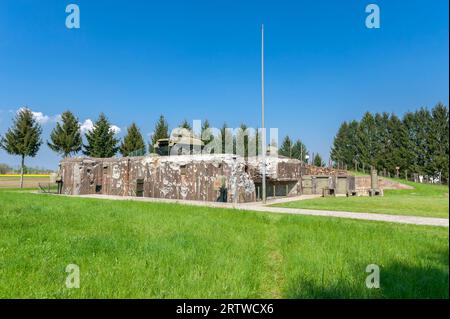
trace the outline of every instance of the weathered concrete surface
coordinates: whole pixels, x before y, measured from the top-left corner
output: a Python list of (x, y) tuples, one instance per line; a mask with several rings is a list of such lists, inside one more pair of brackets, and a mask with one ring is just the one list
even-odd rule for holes
[[(302, 175), (306, 174), (306, 168), (299, 160), (280, 157), (268, 156), (266, 159), (266, 176), (268, 181), (290, 181), (299, 180)], [(250, 157), (247, 162), (249, 166), (249, 171), (252, 177), (255, 182), (261, 182), (262, 179), (263, 163), (260, 157)]]
[(88, 194), (96, 194), (126, 196), (137, 196), (176, 199), (214, 201), (218, 198), (220, 186), (224, 185), (228, 190), (228, 201), (233, 202), (236, 196), (238, 202), (255, 201), (255, 189), (253, 181), (247, 171), (247, 165), (242, 158), (231, 155), (218, 154), (216, 155), (188, 155), (164, 157), (156, 156), (124, 158), (75, 158), (63, 160), (61, 164), (61, 172), (63, 179), (63, 193), (75, 195)]
[[(196, 154), (192, 155), (166, 156), (155, 155), (142, 157), (114, 158), (71, 158), (61, 161), (62, 193), (75, 195), (90, 194), (147, 197), (191, 200), (216, 201), (219, 196), (221, 186), (226, 188), (228, 194), (227, 202), (252, 202), (262, 197), (262, 189), (261, 185), (263, 164), (261, 158), (252, 157), (247, 159), (231, 154), (213, 154), (205, 155)], [(267, 197), (278, 196), (297, 196), (303, 194), (322, 194), (322, 188), (334, 189), (336, 194), (348, 194), (348, 185), (346, 171), (329, 168), (306, 165), (298, 160), (280, 157), (268, 156), (266, 160), (267, 184)], [(312, 177), (310, 190), (301, 180)]]

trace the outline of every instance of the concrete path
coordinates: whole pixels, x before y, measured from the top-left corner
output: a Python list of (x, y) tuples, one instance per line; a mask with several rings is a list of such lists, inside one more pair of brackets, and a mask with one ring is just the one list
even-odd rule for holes
[(128, 200), (150, 202), (173, 203), (207, 207), (228, 208), (241, 210), (274, 213), (302, 215), (320, 216), (364, 220), (380, 221), (407, 224), (424, 225), (432, 226), (449, 227), (449, 219), (441, 218), (435, 218), (411, 216), (395, 215), (368, 213), (344, 212), (338, 211), (298, 209), (275, 207), (267, 206), (272, 204), (296, 200), (300, 200), (312, 198), (311, 196), (305, 195), (288, 198), (269, 200), (266, 206), (260, 202), (238, 204), (213, 202), (195, 201), (167, 199), (155, 198), (121, 196), (99, 195), (70, 195), (70, 197), (75, 197), (92, 198), (114, 200)]
[[(319, 198), (323, 196), (320, 195), (301, 195), (297, 196), (287, 197), (267, 198), (267, 205), (279, 204), (284, 203), (295, 201), (311, 199)], [(263, 205), (261, 202), (253, 202), (249, 203), (243, 203), (240, 205), (255, 205), (255, 204), (260, 206)]]
[(278, 213), (284, 213), (304, 215), (322, 216), (354, 219), (378, 221), (390, 222), (406, 224), (425, 225), (434, 226), (449, 227), (449, 219), (439, 218), (420, 217), (414, 216), (392, 215), (384, 214), (364, 213), (318, 210), (284, 208), (261, 206), (258, 207), (247, 207), (244, 209), (255, 211)]

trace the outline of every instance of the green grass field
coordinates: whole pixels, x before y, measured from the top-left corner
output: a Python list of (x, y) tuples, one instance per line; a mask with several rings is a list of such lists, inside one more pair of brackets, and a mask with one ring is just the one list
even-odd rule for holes
[(363, 212), (402, 215), (422, 216), (429, 217), (449, 218), (449, 190), (448, 186), (424, 184), (409, 182), (402, 180), (397, 181), (415, 187), (411, 190), (384, 190), (384, 197), (329, 197), (297, 201), (274, 205), (279, 207), (342, 211), (355, 212)]
[[(0, 190), (0, 298), (266, 298), (448, 298), (449, 246), (448, 228), (418, 226), (305, 216), (282, 215), (169, 204), (126, 201), (111, 201), (14, 192)], [(81, 285), (79, 289), (67, 289), (65, 267), (69, 264), (78, 264), (81, 272)], [(365, 285), (367, 264), (380, 265), (380, 289), (368, 289)]]

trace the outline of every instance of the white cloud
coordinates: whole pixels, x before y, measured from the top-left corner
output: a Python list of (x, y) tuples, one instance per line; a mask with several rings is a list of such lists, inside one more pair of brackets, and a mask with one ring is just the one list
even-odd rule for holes
[(50, 121), (50, 117), (47, 115), (45, 115), (41, 112), (32, 112), (33, 116), (35, 119), (39, 124), (43, 125), (49, 122)]
[(111, 126), (110, 130), (116, 134), (118, 134), (122, 131), (121, 130), (118, 126), (114, 125), (111, 125)]
[(94, 125), (91, 119), (87, 119), (82, 123), (80, 123), (80, 127), (81, 133), (85, 134), (84, 133), (92, 131)]
[[(55, 122), (55, 123), (60, 120), (61, 116), (62, 115), (58, 114), (53, 116), (46, 115), (41, 112), (37, 112), (33, 111), (32, 112), (34, 118), (39, 124), (44, 125), (50, 122)], [(20, 108), (15, 112), (18, 113), (24, 108)]]
[[(85, 134), (84, 133), (92, 131), (94, 127), (94, 124), (92, 120), (91, 119), (87, 119), (82, 123), (80, 123), (80, 127), (81, 133)], [(110, 130), (116, 134), (118, 134), (121, 132), (121, 128), (115, 125), (111, 125), (111, 126)]]

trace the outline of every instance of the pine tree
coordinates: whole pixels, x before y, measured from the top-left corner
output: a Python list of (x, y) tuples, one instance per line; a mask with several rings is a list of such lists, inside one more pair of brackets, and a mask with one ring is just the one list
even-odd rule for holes
[(408, 135), (406, 147), (409, 151), (410, 156), (407, 167), (408, 171), (412, 173), (419, 173), (421, 169), (419, 167), (419, 151), (420, 153), (419, 147), (417, 139), (417, 133), (418, 129), (417, 126), (416, 113), (408, 112), (404, 114), (402, 121)]
[(325, 165), (325, 164), (322, 159), (322, 158), (318, 152), (317, 154), (315, 154), (313, 161), (313, 165), (320, 167), (324, 167)]
[(127, 134), (124, 138), (119, 148), (120, 153), (125, 157), (130, 156), (145, 155), (145, 145), (143, 137), (139, 129), (134, 122), (127, 128)]
[(337, 133), (333, 141), (333, 145), (331, 149), (330, 157), (334, 162), (339, 163), (345, 163), (346, 161), (345, 150), (348, 143), (348, 132), (349, 126), (347, 122), (343, 122), (339, 128)]
[(330, 158), (335, 162), (341, 167), (345, 166), (349, 167), (353, 167), (354, 165), (359, 163), (358, 146), (358, 137), (359, 123), (356, 121), (352, 121), (348, 123), (344, 122), (339, 129), (337, 134), (334, 139), (333, 146), (331, 151)]
[(278, 151), (279, 155), (285, 156), (290, 158), (297, 159), (303, 162), (305, 162), (308, 151), (306, 147), (301, 141), (302, 140), (297, 139), (295, 143), (294, 143), (292, 139), (287, 135), (283, 140), (281, 144), (281, 146)]
[(389, 143), (386, 148), (386, 154), (385, 167), (392, 175), (396, 174), (396, 168), (399, 167), (399, 172), (403, 172), (408, 169), (408, 165), (410, 157), (409, 152), (407, 148), (408, 140), (408, 133), (404, 124), (395, 114), (391, 114), (387, 124), (389, 139)]
[(357, 158), (358, 162), (362, 164), (363, 168), (369, 168), (376, 165), (376, 128), (374, 118), (370, 112), (366, 112), (360, 122), (358, 127), (357, 134)]
[(418, 159), (419, 173), (426, 175), (433, 175), (433, 171), (431, 165), (431, 152), (430, 148), (431, 144), (430, 138), (430, 134), (432, 123), (432, 119), (431, 114), (429, 110), (425, 108), (422, 108), (415, 112), (416, 122), (416, 144), (418, 153), (417, 155)]
[(358, 133), (360, 123), (355, 120), (354, 120), (349, 123), (347, 133), (347, 137), (346, 139), (347, 143), (345, 146), (345, 153), (344, 151), (345, 160), (344, 164), (348, 167), (352, 167), (353, 166), (356, 160), (356, 164), (358, 165), (359, 158), (358, 149), (358, 137), (357, 133)]
[(65, 111), (61, 116), (62, 125), (58, 122), (55, 127), (50, 134), (50, 138), (51, 142), (47, 141), (49, 148), (65, 157), (67, 157), (78, 152), (82, 150), (82, 141), (80, 129), (80, 125), (77, 118), (69, 111)]
[(220, 153), (225, 154), (227, 150), (226, 149), (226, 144), (228, 141), (229, 136), (227, 123), (223, 123), (222, 127), (220, 130), (220, 134), (219, 138), (221, 142), (220, 151)]
[(186, 119), (185, 118), (182, 122), (181, 124), (180, 122), (179, 128), (182, 128), (188, 130), (190, 132), (192, 132), (192, 127)]
[(432, 118), (432, 124), (430, 128), (429, 148), (431, 153), (430, 166), (430, 170), (433, 176), (441, 178), (441, 181), (448, 182), (449, 166), (449, 109), (441, 103), (439, 103), (431, 110)]
[(250, 131), (251, 134), (248, 139), (248, 152), (249, 156), (258, 156), (260, 151), (262, 148), (260, 134), (259, 130), (258, 129), (251, 132)]
[(280, 147), (278, 152), (279, 154), (280, 155), (291, 158), (292, 156), (292, 152), (293, 144), (291, 138), (287, 135), (286, 135)]
[(152, 136), (151, 146), (150, 144), (149, 146), (149, 150), (150, 152), (154, 152), (154, 146), (157, 142), (160, 139), (164, 139), (169, 137), (169, 126), (163, 115), (160, 115), (159, 119), (155, 126), (154, 132)]
[(201, 131), (201, 138), (202, 142), (206, 145), (211, 142), (214, 138), (212, 131), (210, 127), (210, 124), (208, 120), (204, 120), (202, 124)]
[(102, 112), (98, 119), (95, 123), (92, 131), (86, 133), (86, 138), (88, 143), (84, 145), (84, 149), (83, 153), (88, 156), (92, 157), (103, 158), (113, 157), (117, 152), (119, 148), (117, 145), (119, 141), (115, 136), (115, 132), (111, 129), (111, 125), (104, 114)]
[(0, 141), (0, 147), (4, 149), (8, 153), (12, 155), (16, 155), (21, 157), (21, 169), (20, 188), (23, 188), (23, 177), (25, 165), (25, 157), (34, 157), (37, 153), (42, 143), (41, 136), (42, 132), (42, 128), (33, 116), (33, 113), (27, 108), (22, 108), (17, 113), (11, 128), (9, 128), (5, 135)]
[(397, 171), (397, 167), (402, 176), (407, 171), (410, 176), (415, 173), (432, 177), (440, 177), (442, 182), (448, 182), (449, 146), (449, 112), (447, 107), (440, 103), (431, 110), (422, 107), (414, 112), (406, 112), (401, 120), (394, 114), (381, 113), (373, 115), (367, 112), (359, 122), (353, 121), (347, 125), (344, 121), (334, 139), (330, 155), (332, 160), (349, 165), (353, 164), (357, 167), (366, 167), (373, 166), (380, 170), (388, 172), (394, 175)]
[(299, 160), (303, 162), (307, 161), (306, 160), (306, 156), (310, 154), (309, 153), (304, 143), (300, 142), (302, 141), (298, 139), (294, 144), (292, 147), (291, 157)]
[(374, 165), (378, 170), (382, 170), (387, 168), (389, 159), (390, 159), (392, 151), (393, 140), (392, 133), (389, 129), (390, 118), (388, 113), (385, 112), (381, 114), (376, 112), (374, 119), (375, 125), (375, 134), (373, 149), (374, 147)]
[(220, 130), (220, 133), (217, 139), (217, 143), (218, 153), (220, 153), (224, 154), (228, 152), (229, 152), (233, 153), (234, 149), (228, 149), (230, 148), (229, 144), (233, 142), (233, 138), (230, 133), (228, 127), (226, 123), (225, 122)]
[(234, 141), (235, 154), (237, 154), (246, 158), (248, 158), (249, 154), (249, 132), (248, 127), (246, 124), (242, 123), (240, 126), (235, 138)]
[(262, 155), (263, 146), (262, 145), (262, 130), (258, 129), (257, 129), (255, 133), (256, 149), (256, 154), (257, 156)]

